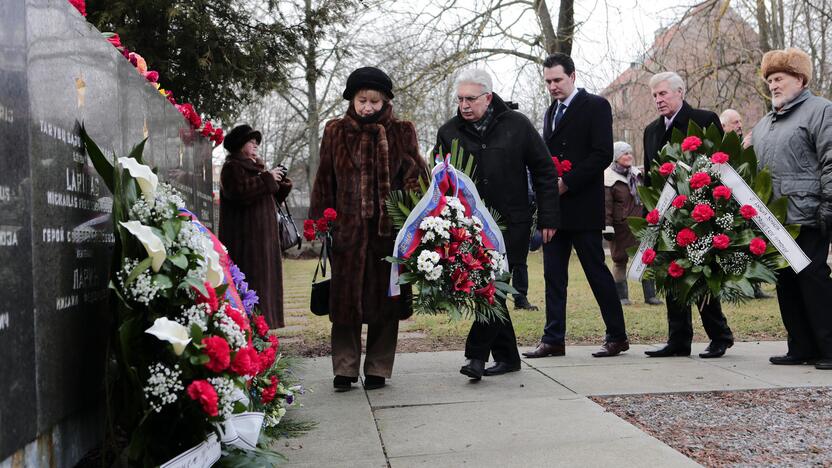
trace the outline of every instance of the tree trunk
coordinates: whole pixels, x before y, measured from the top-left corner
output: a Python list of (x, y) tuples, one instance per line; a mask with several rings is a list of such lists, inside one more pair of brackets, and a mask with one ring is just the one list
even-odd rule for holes
[(545, 0), (535, 0), (533, 7), (534, 9), (540, 25), (543, 38), (543, 47), (547, 54), (551, 54), (558, 51), (557, 35), (554, 29), (551, 17), (549, 13), (547, 4)]
[(758, 26), (759, 47), (763, 53), (764, 53), (772, 49), (771, 48), (769, 37), (769, 25), (767, 17), (766, 8), (764, 0), (756, 0), (756, 15)]
[(317, 44), (315, 26), (313, 21), (312, 0), (305, 0), (305, 16), (307, 25), (306, 42), (306, 50), (304, 56), (305, 73), (308, 117), (307, 118), (307, 134), (308, 152), (307, 175), (308, 190), (311, 194), (312, 187), (320, 162), (319, 148), (320, 144), (319, 125), (319, 111), (316, 88), (318, 76), (317, 69)]
[(574, 16), (574, 0), (560, 0), (560, 6), (558, 18), (557, 43), (557, 51), (571, 56), (571, 51), (573, 42), (575, 29)]

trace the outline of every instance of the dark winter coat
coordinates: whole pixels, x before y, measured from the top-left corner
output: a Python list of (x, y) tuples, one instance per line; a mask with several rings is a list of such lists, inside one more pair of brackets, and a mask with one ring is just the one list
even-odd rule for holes
[(293, 186), (288, 178), (278, 183), (260, 160), (255, 162), (238, 155), (227, 156), (221, 171), (219, 239), (226, 247), (231, 258), (245, 275), (250, 288), (255, 290), (259, 297), (259, 307), (271, 327), (284, 327), (283, 306), (282, 263), (275, 203), (284, 201)]
[(571, 162), (572, 169), (562, 175), (563, 182), (569, 188), (560, 198), (561, 220), (561, 229), (570, 230), (602, 230), (604, 226), (604, 196), (603, 173), (613, 160), (612, 114), (610, 105), (606, 99), (580, 89), (568, 106), (557, 128), (551, 129), (552, 117), (556, 111), (557, 101), (553, 102), (546, 114), (544, 129), (544, 138), (551, 155)]
[(387, 103), (377, 123), (361, 124), (351, 105), (343, 118), (332, 120), (326, 124), (320, 148), (320, 163), (311, 194), (309, 217), (315, 219), (321, 217), (326, 208), (334, 208), (337, 212), (331, 252), (332, 275), (330, 297), (330, 321), (340, 324), (370, 323), (393, 318), (402, 320), (411, 314), (408, 298), (410, 290), (403, 287), (401, 297), (387, 297), (391, 265), (383, 258), (392, 255), (396, 231), (392, 229), (383, 203), (390, 191), (417, 187), (420, 174), (427, 178), (426, 165), (420, 154), (414, 125), (410, 122), (397, 120), (393, 115), (392, 104)]
[[(638, 217), (642, 216), (643, 207), (630, 192), (627, 177), (614, 171), (611, 167), (604, 171), (606, 225), (614, 228), (614, 238), (610, 243), (611, 258), (616, 263), (625, 263), (628, 259), (627, 248), (637, 244), (636, 239), (629, 228), (627, 217), (633, 216)], [(638, 170), (634, 168), (630, 170)]]
[(672, 123), (670, 128), (665, 128), (664, 117), (660, 116), (646, 127), (643, 136), (644, 158), (644, 186), (651, 186), (649, 173), (654, 161), (661, 150), (671, 139), (673, 129), (677, 128), (686, 136), (690, 120), (692, 120), (705, 130), (712, 124), (715, 124), (721, 135), (723, 130), (718, 116), (714, 112), (693, 108), (684, 100), (682, 106)]
[(450, 151), (453, 139), (458, 139), (466, 155), (472, 155), (475, 163), (475, 177), (476, 187), (485, 204), (498, 212), (508, 229), (504, 233), (509, 264), (526, 263), (532, 215), (529, 202), (528, 182), (530, 177), (537, 199), (538, 209), (537, 228), (558, 228), (560, 223), (556, 172), (548, 151), (539, 134), (529, 120), (519, 112), (511, 110), (495, 92), (492, 99), (493, 118), (482, 136), (458, 114), (443, 125), (438, 131), (434, 154), (438, 153), (440, 148), (446, 153)]

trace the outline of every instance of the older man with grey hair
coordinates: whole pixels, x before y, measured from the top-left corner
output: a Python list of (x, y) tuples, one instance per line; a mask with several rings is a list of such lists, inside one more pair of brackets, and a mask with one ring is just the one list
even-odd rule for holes
[[(503, 233), (506, 244), (507, 257), (510, 269), (526, 262), (532, 218), (528, 200), (528, 187), (527, 170), (537, 198), (538, 213), (537, 226), (542, 232), (543, 242), (549, 242), (559, 225), (558, 178), (548, 150), (539, 133), (524, 115), (511, 109), (493, 90), (491, 76), (483, 70), (469, 69), (458, 74), (455, 83), (458, 112), (438, 130), (434, 154), (450, 150), (453, 141), (457, 140), (467, 156), (473, 157), (476, 168), (476, 187), (485, 204), (497, 211), (507, 229)], [(514, 331), (510, 318), (503, 322), (485, 323), (475, 321), (466, 340), (465, 355), (467, 361), (459, 372), (477, 381), (484, 375), (496, 375), (520, 370), (521, 364)], [(495, 365), (485, 370), (489, 354), (494, 357)]]
[[(656, 158), (662, 147), (669, 142), (674, 128), (687, 135), (689, 122), (693, 121), (703, 128), (707, 128), (713, 123), (722, 134), (722, 126), (718, 117), (714, 112), (692, 108), (684, 99), (686, 90), (684, 82), (676, 72), (663, 72), (655, 75), (650, 79), (649, 84), (659, 117), (645, 128), (643, 139), (644, 148), (645, 186), (651, 186), (649, 174), (651, 163)], [(689, 356), (691, 350), (691, 343), (693, 335), (691, 306), (682, 303), (672, 295), (667, 294), (668, 340), (663, 348), (644, 352), (651, 357)], [(707, 348), (699, 356), (703, 358), (717, 358), (723, 356), (728, 348), (732, 347), (734, 340), (732, 332), (722, 311), (720, 302), (715, 298), (698, 305), (704, 329), (711, 341)]]
[(786, 223), (800, 225), (801, 229), (796, 241), (812, 263), (798, 274), (788, 267), (778, 271), (777, 294), (782, 320), (788, 333), (788, 354), (770, 357), (771, 364), (784, 365), (814, 364), (817, 369), (832, 370), (832, 315), (829, 308), (832, 303), (832, 281), (827, 261), (832, 230), (832, 102), (813, 94), (808, 87), (813, 74), (812, 62), (809, 55), (798, 49), (770, 50), (762, 58), (761, 70), (772, 96), (772, 110), (754, 126), (752, 140), (760, 166), (771, 169), (773, 193), (776, 198), (788, 196)]

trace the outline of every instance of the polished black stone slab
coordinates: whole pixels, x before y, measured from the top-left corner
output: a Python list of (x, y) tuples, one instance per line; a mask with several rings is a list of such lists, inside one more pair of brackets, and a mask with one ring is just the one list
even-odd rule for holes
[(30, 210), (31, 184), (29, 169), (28, 127), (28, 97), (26, 67), (26, 35), (24, 9), (21, 2), (0, 2), (0, 156), (0, 249), (0, 283), (4, 289), (0, 296), (0, 460), (4, 459), (36, 436), (35, 358), (34, 341), (35, 335), (32, 299), (32, 272)]

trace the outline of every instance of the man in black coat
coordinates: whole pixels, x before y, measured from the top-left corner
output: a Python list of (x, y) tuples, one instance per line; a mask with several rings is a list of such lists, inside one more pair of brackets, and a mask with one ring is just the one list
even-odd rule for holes
[[(538, 211), (537, 223), (546, 243), (554, 235), (559, 222), (557, 176), (545, 145), (530, 121), (521, 113), (511, 110), (499, 96), (492, 92), (492, 80), (487, 72), (475, 69), (463, 70), (456, 78), (458, 113), (438, 130), (435, 153), (449, 151), (454, 139), (458, 140), (466, 155), (472, 155), (476, 166), (476, 187), (485, 204), (498, 212), (507, 229), (503, 232), (509, 268), (526, 263), (532, 218), (528, 200), (527, 169), (537, 195)], [(466, 341), (465, 356), (468, 360), (459, 372), (477, 381), (484, 375), (496, 375), (520, 370), (520, 358), (517, 348), (516, 338), (511, 320), (507, 318), (505, 322), (485, 323), (474, 322)], [(484, 370), (489, 354), (493, 356), (496, 365)]]
[[(649, 174), (651, 165), (665, 144), (669, 143), (674, 127), (686, 135), (691, 119), (705, 130), (714, 123), (722, 134), (722, 126), (718, 116), (712, 112), (693, 108), (684, 100), (685, 84), (679, 75), (673, 72), (663, 72), (653, 76), (649, 84), (659, 117), (645, 128), (643, 139), (644, 147), (645, 186), (651, 186)], [(667, 345), (658, 350), (645, 352), (649, 357), (689, 356), (693, 335), (691, 316), (691, 307), (678, 302), (671, 296), (667, 296), (667, 308), (669, 335)], [(704, 352), (698, 355), (703, 358), (720, 358), (734, 341), (732, 332), (722, 311), (720, 302), (715, 298), (703, 304), (698, 305), (704, 328), (711, 342)]]
[[(575, 87), (575, 65), (568, 55), (557, 53), (547, 57), (544, 63), (544, 80), (554, 101), (545, 114), (544, 139), (552, 156), (559, 158), (563, 172), (559, 181), (561, 224), (552, 241), (543, 247), (546, 290), (546, 323), (541, 341), (533, 351), (523, 353), (528, 358), (565, 355), (566, 308), (569, 258), (574, 247), (600, 309), (606, 327), (605, 342), (594, 357), (616, 356), (629, 348), (622, 307), (616, 290), (614, 280), (605, 262), (601, 232), (605, 226), (603, 171), (612, 163), (613, 148), (611, 107), (605, 99)], [(568, 170), (562, 165), (567, 160), (572, 167)]]

